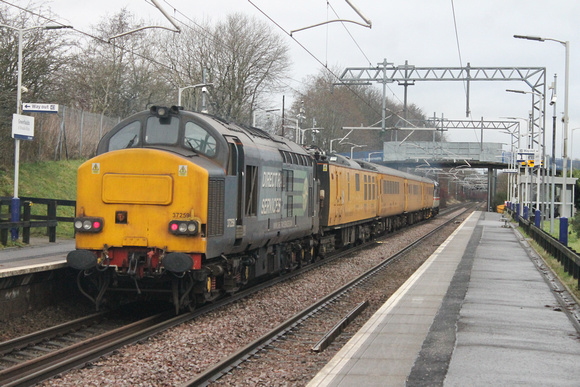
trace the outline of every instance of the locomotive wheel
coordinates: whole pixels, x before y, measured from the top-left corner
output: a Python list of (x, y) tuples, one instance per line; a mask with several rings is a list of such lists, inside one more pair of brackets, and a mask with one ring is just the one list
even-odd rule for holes
[(190, 313), (191, 312), (195, 311), (197, 304), (197, 297), (193, 290), (193, 288), (189, 293), (189, 301), (187, 305), (187, 309)]

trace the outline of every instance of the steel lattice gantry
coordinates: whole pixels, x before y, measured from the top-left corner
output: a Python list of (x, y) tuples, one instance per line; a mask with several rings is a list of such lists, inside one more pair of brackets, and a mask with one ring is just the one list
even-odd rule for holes
[(405, 106), (406, 104), (406, 91), (407, 87), (417, 81), (461, 81), (466, 82), (467, 92), (466, 113), (468, 117), (470, 112), (469, 103), (470, 81), (522, 81), (530, 87), (532, 98), (532, 116), (530, 122), (533, 143), (540, 145), (544, 148), (545, 142), (545, 115), (546, 67), (471, 67), (469, 63), (464, 67), (417, 67), (406, 63), (396, 67), (385, 59), (375, 67), (354, 67), (345, 69), (340, 78), (344, 85), (374, 82), (383, 83), (383, 103), (381, 128), (385, 130), (386, 100), (386, 84), (397, 82), (405, 87)]
[[(522, 81), (530, 87), (532, 98), (532, 106), (528, 129), (531, 130), (531, 142), (530, 147), (534, 149), (534, 144), (538, 144), (538, 149), (541, 153), (544, 164), (546, 166), (545, 137), (545, 112), (546, 72), (545, 67), (473, 67), (468, 63), (466, 67), (418, 67), (411, 65), (406, 61), (404, 65), (396, 66), (385, 59), (375, 67), (356, 67), (348, 68), (341, 74), (340, 79), (345, 85), (375, 82), (383, 84), (383, 96), (382, 123), (381, 128), (385, 131), (386, 103), (386, 84), (397, 82), (405, 88), (404, 107), (405, 114), (403, 118), (406, 122), (407, 87), (419, 81), (461, 81), (466, 83), (467, 98), (466, 103), (466, 117), (470, 116), (469, 95), (471, 81)], [(484, 125), (482, 122), (479, 126), (483, 129)], [(458, 120), (457, 125), (463, 125)]]

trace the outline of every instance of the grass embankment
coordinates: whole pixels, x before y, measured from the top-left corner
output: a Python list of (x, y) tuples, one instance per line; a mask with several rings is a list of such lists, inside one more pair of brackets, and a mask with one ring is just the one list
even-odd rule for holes
[[(76, 200), (76, 173), (78, 168), (84, 160), (55, 161), (32, 163), (25, 163), (20, 165), (19, 182), (19, 197), (33, 197), (42, 198)], [(0, 195), (6, 197), (12, 197), (14, 193), (14, 169), (0, 170)], [(72, 224), (60, 222), (57, 231), (57, 238), (70, 238), (74, 236)], [(32, 203), (31, 215), (47, 215), (46, 205)], [(70, 207), (58, 207), (56, 216), (74, 216), (74, 209)], [(33, 228), (30, 233), (34, 236), (42, 236), (47, 235), (47, 230), (43, 228)], [(8, 208), (2, 208), (2, 213), (7, 214)]]
[[(568, 246), (578, 252), (580, 252), (580, 240), (576, 232), (573, 231), (569, 224), (568, 226)], [(554, 238), (559, 239), (560, 223), (559, 219), (554, 219), (554, 228), (551, 234)], [(544, 221), (543, 229), (546, 233), (550, 234), (550, 221)]]
[[(527, 235), (522, 228), (518, 228), (521, 233), (526, 236), (530, 244), (538, 254), (542, 257), (544, 261), (558, 277), (563, 284), (567, 287), (568, 291), (574, 295), (578, 301), (580, 299), (580, 291), (578, 287), (578, 280), (573, 278), (573, 276), (565, 272), (562, 264), (542, 247)], [(569, 231), (568, 238), (568, 246), (576, 251), (580, 251), (580, 241), (577, 234), (573, 231)], [(554, 225), (554, 229), (552, 234), (557, 240), (559, 236), (559, 227), (560, 223), (559, 220), (555, 220)], [(543, 229), (548, 233), (550, 233), (550, 221), (544, 222)]]

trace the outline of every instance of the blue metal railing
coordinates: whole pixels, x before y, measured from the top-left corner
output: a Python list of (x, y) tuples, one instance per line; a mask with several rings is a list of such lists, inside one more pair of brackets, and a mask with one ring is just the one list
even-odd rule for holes
[[(7, 246), (9, 230), (15, 228), (22, 229), (22, 241), (27, 244), (30, 243), (30, 232), (31, 228), (40, 227), (46, 227), (48, 236), (50, 242), (56, 242), (56, 228), (59, 222), (74, 222), (74, 216), (70, 217), (64, 216), (57, 216), (58, 207), (71, 207), (76, 210), (76, 201), (71, 200), (53, 199), (25, 197), (21, 197), (21, 214), (20, 221), (11, 223), (10, 218), (12, 198), (6, 197), (0, 197), (0, 243)], [(46, 215), (35, 215), (31, 214), (31, 205), (46, 205)]]

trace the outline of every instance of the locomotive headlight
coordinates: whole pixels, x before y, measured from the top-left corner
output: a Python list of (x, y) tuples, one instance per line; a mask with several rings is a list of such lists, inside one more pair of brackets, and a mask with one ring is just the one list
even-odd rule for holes
[(80, 232), (96, 233), (102, 231), (103, 227), (103, 218), (95, 217), (80, 217), (74, 219), (74, 225), (75, 231)]
[(185, 235), (192, 236), (197, 234), (199, 229), (199, 222), (196, 220), (186, 221), (182, 221), (172, 220), (169, 224), (169, 232), (175, 235)]

